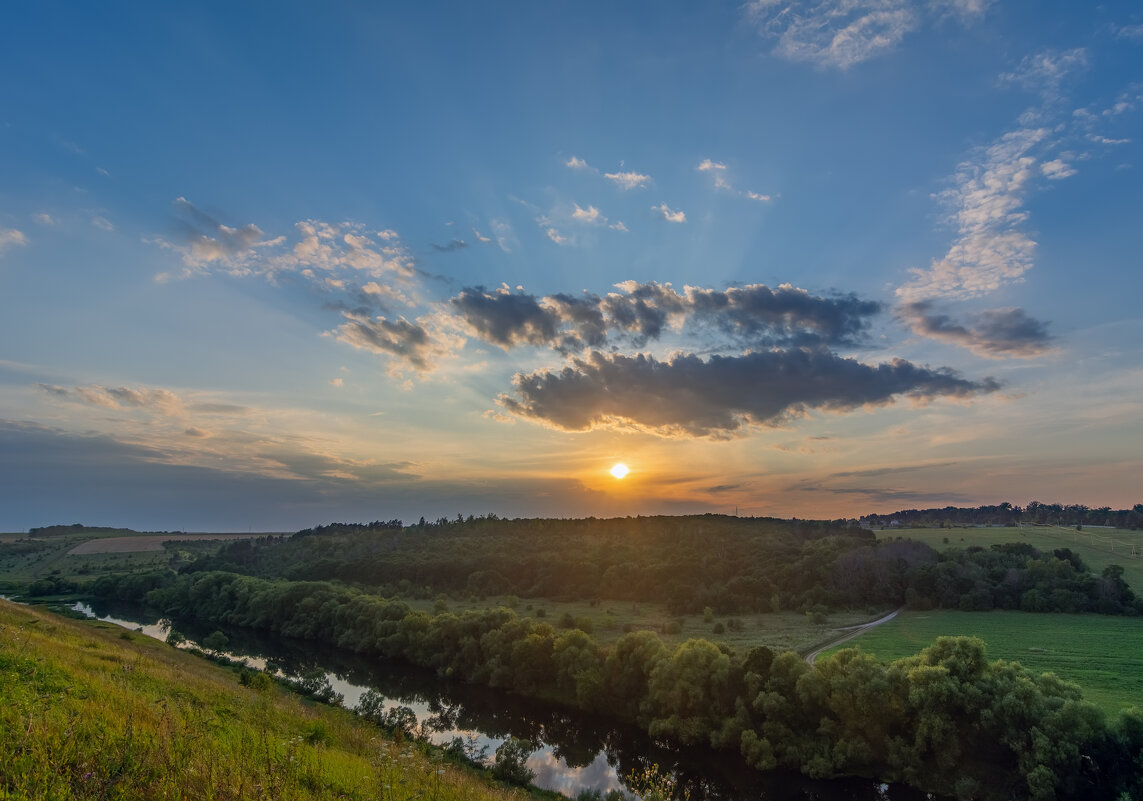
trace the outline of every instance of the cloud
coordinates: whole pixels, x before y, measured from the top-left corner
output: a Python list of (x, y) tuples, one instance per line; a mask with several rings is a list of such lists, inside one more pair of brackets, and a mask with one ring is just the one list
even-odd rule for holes
[(990, 0), (931, 0), (927, 3), (910, 0), (754, 0), (745, 6), (747, 17), (756, 24), (761, 35), (774, 42), (774, 55), (793, 61), (802, 61), (843, 70), (892, 50), (910, 33), (918, 29), (927, 21), (937, 22), (952, 16), (965, 24), (982, 15), (990, 4)]
[(830, 345), (856, 345), (867, 329), (871, 318), (881, 312), (883, 306), (879, 302), (862, 300), (853, 294), (830, 297), (816, 297), (804, 290), (785, 284), (774, 290), (760, 283), (721, 291), (687, 287), (685, 292), (691, 318), (696, 324), (711, 326), (751, 347)]
[(42, 392), (59, 399), (112, 409), (122, 409), (133, 408), (146, 409), (167, 416), (181, 417), (186, 413), (184, 402), (177, 394), (165, 389), (153, 388), (106, 387), (99, 385), (78, 386), (69, 388), (39, 383), (35, 386)]
[(481, 232), (474, 228), (472, 230), (474, 235), (477, 240), (483, 244), (489, 243), (492, 241), (491, 237), (485, 236)]
[(988, 358), (1029, 358), (1039, 356), (1047, 352), (1053, 339), (1048, 332), (1046, 323), (1030, 317), (1021, 308), (1010, 308), (987, 310), (972, 315), (968, 325), (960, 324), (948, 315), (933, 313), (931, 302), (916, 302), (904, 305), (897, 313), (917, 334), (964, 347), (977, 354)]
[(289, 254), (274, 260), (268, 265), (271, 269), (307, 269), (329, 271), (355, 271), (376, 278), (385, 276), (403, 280), (410, 280), (416, 273), (413, 259), (401, 242), (397, 233), (391, 230), (377, 232), (374, 239), (360, 223), (329, 223), (307, 219), (294, 225), (301, 237)]
[(15, 229), (0, 228), (0, 255), (6, 248), (17, 246), (23, 246), (27, 244), (27, 238), (23, 233)]
[(507, 349), (522, 344), (546, 345), (554, 341), (561, 321), (552, 310), (543, 306), (534, 295), (514, 293), (504, 287), (490, 294), (481, 287), (464, 290), (448, 302), (456, 310), (475, 336)]
[(507, 349), (524, 345), (548, 346), (565, 355), (589, 347), (599, 348), (609, 343), (609, 331), (621, 335), (637, 346), (659, 339), (669, 330), (712, 335), (716, 349), (856, 345), (862, 342), (871, 318), (882, 311), (881, 304), (852, 295), (816, 296), (787, 284), (774, 289), (758, 284), (719, 290), (688, 287), (681, 294), (666, 283), (625, 281), (603, 297), (588, 293), (578, 296), (559, 294), (540, 297), (503, 287), (491, 292), (481, 287), (467, 288), (448, 302), (451, 312), (459, 317), (467, 334)]
[(109, 232), (115, 231), (115, 227), (113, 223), (104, 217), (99, 215), (92, 217), (91, 222), (94, 226), (102, 230)]
[(43, 225), (53, 225), (57, 224), (57, 220), (53, 218), (50, 214), (43, 212), (33, 215), (33, 220), (37, 223)]
[(783, 2), (779, 0), (755, 0), (747, 5), (747, 13), (759, 27), (763, 36), (776, 41), (773, 52), (780, 57), (793, 61), (808, 61), (823, 67), (846, 69), (891, 49), (920, 24), (920, 16), (914, 5), (906, 0), (827, 0), (823, 2)]
[(450, 243), (446, 245), (439, 245), (435, 243), (430, 243), (430, 246), (437, 252), (446, 253), (464, 249), (468, 247), (468, 245), (464, 240), (452, 239)]
[(604, 177), (613, 182), (622, 189), (627, 190), (638, 188), (642, 188), (652, 181), (650, 176), (631, 171), (623, 172), (605, 173)]
[(1071, 165), (1059, 158), (1054, 160), (1045, 162), (1040, 165), (1041, 173), (1050, 180), (1057, 180), (1067, 178), (1076, 174), (1077, 170)]
[(913, 269), (913, 279), (896, 290), (897, 296), (906, 303), (941, 297), (959, 299), (976, 297), (1021, 280), (1024, 273), (1033, 266), (1035, 243), (1021, 228), (1028, 215), (1021, 207), (1031, 182), (1040, 173), (1033, 150), (1047, 139), (1049, 132), (1046, 128), (1025, 128), (1008, 133), (973, 159), (961, 164), (953, 179), (953, 186), (938, 197), (950, 209), (949, 218), (958, 231), (957, 239), (943, 258), (933, 262), (928, 270)]
[(682, 210), (672, 211), (665, 202), (657, 206), (651, 207), (653, 211), (657, 211), (661, 213), (664, 219), (672, 223), (686, 223), (686, 218), (685, 214)]
[(263, 242), (263, 232), (255, 224), (248, 224), (238, 228), (225, 225), (199, 209), (184, 197), (178, 197), (174, 204), (178, 219), (181, 243), (172, 246), (182, 254), (183, 260), (188, 267), (199, 268), (214, 262), (220, 262), (234, 269), (240, 268), (254, 253), (254, 248)]
[(1014, 71), (1002, 74), (1000, 78), (1002, 83), (1017, 85), (1027, 90), (1041, 94), (1048, 102), (1059, 99), (1061, 85), (1066, 78), (1087, 66), (1088, 60), (1086, 50), (1081, 47), (1065, 51), (1047, 49), (1025, 57)]
[(507, 411), (566, 431), (583, 431), (604, 428), (632, 428), (666, 436), (726, 438), (740, 434), (749, 427), (777, 427), (812, 410), (839, 412), (891, 403), (899, 396), (923, 402), (941, 397), (964, 398), (996, 391), (1000, 385), (991, 378), (978, 382), (965, 380), (949, 369), (934, 370), (899, 360), (872, 366), (819, 349), (799, 349), (712, 357), (705, 361), (694, 355), (678, 355), (664, 362), (645, 355), (604, 354), (596, 351), (557, 372), (545, 370), (514, 376), (515, 396), (503, 395), (497, 400)]
[(574, 204), (574, 211), (571, 217), (580, 222), (591, 224), (606, 224), (607, 220), (596, 207), (589, 205), (587, 209), (581, 208), (578, 204)]
[(523, 292), (513, 292), (505, 286), (491, 293), (480, 287), (465, 289), (449, 301), (449, 306), (458, 313), (469, 334), (507, 349), (522, 345), (549, 346), (563, 353), (581, 350), (587, 346), (601, 346), (606, 340), (607, 326), (597, 296), (589, 295), (581, 298), (560, 294), (540, 298)]
[(564, 236), (554, 227), (548, 227), (545, 231), (546, 236), (552, 241), (558, 245), (562, 245), (568, 242), (568, 238)]
[(434, 337), (423, 324), (411, 322), (402, 317), (392, 321), (380, 316), (373, 318), (348, 312), (342, 312), (346, 322), (330, 333), (338, 340), (359, 349), (382, 355), (396, 357), (398, 361), (406, 363), (418, 372), (426, 372), (434, 369), (438, 357), (447, 352), (447, 344)]
[(713, 176), (713, 184), (716, 189), (727, 191), (746, 198), (762, 202), (768, 202), (772, 200), (773, 196), (759, 193), (748, 190), (739, 190), (730, 182), (727, 166), (723, 163), (715, 162), (706, 157), (696, 168), (698, 171), (707, 172)]
[(1116, 38), (1124, 39), (1132, 41), (1143, 42), (1143, 24), (1121, 26), (1115, 29)]
[(566, 163), (566, 166), (572, 169), (585, 170), (590, 168), (586, 161), (573, 155)]

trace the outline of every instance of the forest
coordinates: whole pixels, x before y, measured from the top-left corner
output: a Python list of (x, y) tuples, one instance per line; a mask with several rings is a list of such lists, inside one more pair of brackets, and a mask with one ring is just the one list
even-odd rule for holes
[(1114, 564), (1096, 575), (1067, 547), (1044, 552), (1020, 542), (979, 547), (937, 549), (908, 539), (877, 540), (869, 530), (843, 521), (791, 521), (706, 515), (687, 517), (645, 517), (602, 520), (503, 520), (492, 516), (403, 527), (398, 521), (377, 525), (333, 525), (302, 531), (292, 537), (237, 541), (185, 568), (184, 572), (219, 570), (261, 577), (343, 582), (384, 596), (431, 597), (442, 592), (455, 598), (515, 595), (523, 598), (598, 599), (662, 603), (674, 614), (694, 614), (709, 608), (716, 614), (894, 606), (982, 611), (995, 608), (1042, 612), (1093, 612), (1138, 615), (1143, 607)]

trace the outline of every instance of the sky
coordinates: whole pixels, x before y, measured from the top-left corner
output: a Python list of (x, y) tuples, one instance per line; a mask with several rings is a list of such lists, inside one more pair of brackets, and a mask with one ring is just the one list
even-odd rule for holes
[(912, 508), (1060, 502), (1124, 508), (1143, 501), (1143, 179), (1143, 10), (1135, 1), (1018, 3), (1001, 0), (756, 0), (752, 2), (90, 3), (43, 1), (7, 7), (0, 39), (0, 532), (72, 522), (159, 530), (290, 531), (320, 523), (481, 515), (571, 517), (706, 513), (833, 519)]

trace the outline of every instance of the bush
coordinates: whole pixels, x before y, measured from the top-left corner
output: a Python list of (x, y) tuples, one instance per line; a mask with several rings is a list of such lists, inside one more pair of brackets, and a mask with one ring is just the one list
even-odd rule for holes
[(533, 744), (528, 740), (512, 737), (502, 743), (495, 751), (492, 773), (496, 778), (509, 783), (524, 786), (529, 785), (535, 777), (535, 773), (527, 767), (526, 762), (528, 757), (533, 749)]

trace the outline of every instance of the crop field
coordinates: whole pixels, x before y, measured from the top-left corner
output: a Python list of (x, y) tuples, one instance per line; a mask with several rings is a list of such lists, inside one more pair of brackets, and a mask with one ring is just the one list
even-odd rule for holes
[(1098, 573), (1111, 563), (1124, 567), (1124, 578), (1137, 594), (1143, 595), (1143, 531), (1090, 527), (1079, 530), (1054, 526), (1039, 526), (1025, 525), (1020, 527), (910, 528), (878, 530), (873, 531), (879, 540), (900, 537), (925, 542), (939, 551), (952, 547), (962, 548), (976, 546), (987, 548), (994, 544), (1023, 541), (1044, 552), (1066, 547), (1080, 555), (1089, 568)]
[(611, 644), (629, 631), (654, 630), (666, 644), (674, 646), (692, 638), (701, 638), (728, 645), (743, 654), (754, 646), (765, 645), (778, 652), (789, 650), (803, 652), (838, 635), (841, 628), (871, 621), (883, 615), (885, 610), (841, 611), (829, 614), (820, 622), (815, 622), (804, 613), (790, 612), (730, 616), (694, 614), (682, 616), (672, 615), (658, 604), (605, 601), (556, 601), (544, 599), (518, 599), (508, 598), (490, 598), (483, 602), (425, 601), (404, 599), (412, 608), (428, 612), (447, 611), (459, 614), (467, 610), (506, 606), (513, 609), (519, 616), (550, 624), (557, 630), (577, 626), (586, 630), (601, 644)]
[[(0, 535), (0, 593), (16, 592), (38, 579), (49, 577), (79, 582), (91, 581), (100, 576), (177, 566), (191, 560), (197, 555), (216, 550), (227, 540), (260, 535), (254, 534), (203, 534), (145, 533), (126, 535), (120, 531), (103, 533), (80, 532), (30, 538), (26, 535)], [(177, 540), (164, 546), (169, 540)]]
[(1143, 708), (1143, 650), (1139, 644), (1143, 635), (1143, 618), (1091, 615), (1041, 614), (1010, 611), (976, 612), (946, 611), (907, 612), (825, 653), (820, 659), (842, 648), (856, 647), (885, 661), (915, 654), (943, 635), (977, 636), (986, 642), (988, 658), (1019, 662), (1034, 672), (1054, 672), (1062, 678), (1080, 685), (1086, 698), (1111, 713), (1131, 704)]
[(143, 534), (131, 536), (93, 538), (80, 543), (66, 553), (71, 556), (105, 553), (133, 553), (155, 551), (162, 551), (166, 542), (216, 541), (227, 541), (260, 537), (262, 534), (183, 534), (177, 535), (163, 534), (151, 535)]

